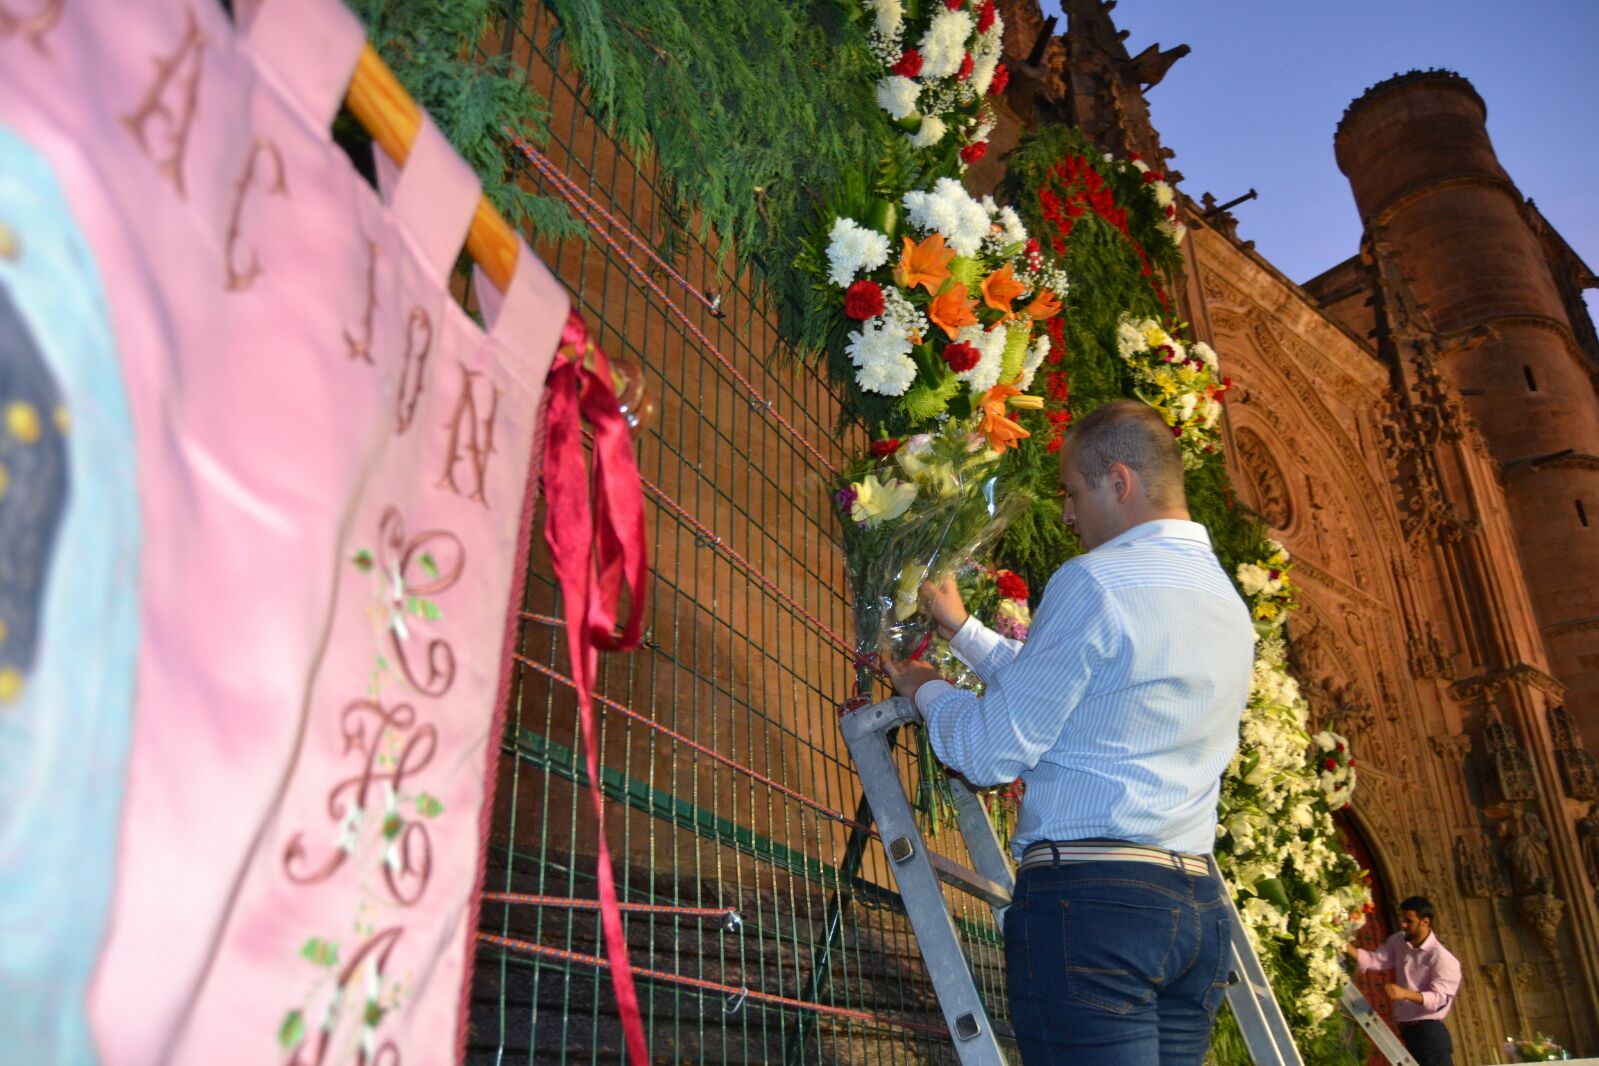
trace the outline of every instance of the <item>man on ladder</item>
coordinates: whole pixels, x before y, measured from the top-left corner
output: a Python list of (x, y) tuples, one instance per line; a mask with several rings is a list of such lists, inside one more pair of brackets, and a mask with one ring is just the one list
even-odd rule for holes
[(889, 665), (896, 692), (913, 697), (939, 759), (978, 786), (1024, 780), (1026, 792), (1014, 842), (1020, 868), (1004, 927), (1011, 1018), (1026, 1066), (1093, 1063), (1097, 1066), (1200, 1066), (1228, 978), (1229, 910), (1207, 862), (1214, 842), (1220, 777), (1234, 750), (1252, 671), (1253, 633), (1247, 610), (1213, 553), (1206, 529), (1188, 519), (1178, 444), (1158, 413), (1138, 400), (1117, 400), (1075, 424), (1060, 455), (1065, 517), (1088, 552), (1062, 566), (1049, 581), (1026, 645), (1002, 638), (968, 616), (952, 581), (923, 588), (930, 610), (953, 649), (986, 683), (982, 698), (954, 687), (921, 662)]

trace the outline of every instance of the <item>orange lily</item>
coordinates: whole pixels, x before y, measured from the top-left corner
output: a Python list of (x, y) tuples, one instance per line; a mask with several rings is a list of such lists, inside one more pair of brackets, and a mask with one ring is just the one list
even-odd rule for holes
[(989, 307), (1004, 313), (1007, 319), (1013, 315), (1012, 302), (1026, 290), (1026, 286), (1014, 278), (1012, 264), (1007, 262), (1003, 268), (990, 274), (981, 284), (984, 303)]
[(929, 321), (943, 329), (952, 341), (956, 338), (961, 327), (979, 324), (974, 312), (975, 301), (969, 299), (966, 285), (961, 282), (956, 282), (935, 297), (927, 310)]
[(991, 448), (1001, 452), (1008, 448), (1018, 446), (1020, 440), (1030, 437), (1030, 433), (1005, 415), (1006, 401), (1020, 395), (1020, 390), (1010, 385), (1001, 384), (993, 387), (985, 393), (979, 404), (982, 412), (980, 430), (986, 437)]
[(1037, 295), (1024, 311), (1035, 322), (1043, 321), (1053, 317), (1062, 311), (1062, 304), (1059, 298), (1047, 288), (1041, 288)]
[(933, 233), (919, 243), (914, 242), (908, 237), (903, 238), (904, 250), (900, 261), (893, 271), (894, 280), (902, 288), (911, 289), (921, 285), (931, 294), (936, 293), (938, 288), (949, 276), (948, 264), (955, 256), (955, 250), (946, 248), (942, 234)]

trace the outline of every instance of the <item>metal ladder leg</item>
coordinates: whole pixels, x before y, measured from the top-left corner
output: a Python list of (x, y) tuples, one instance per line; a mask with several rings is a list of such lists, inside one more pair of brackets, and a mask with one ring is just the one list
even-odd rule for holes
[(1260, 961), (1247, 937), (1231, 891), (1212, 857), (1209, 862), (1212, 877), (1218, 882), (1229, 919), (1231, 934), (1227, 950), (1230, 956), (1230, 980), (1226, 998), (1255, 1066), (1303, 1066), (1285, 1017), (1267, 979)]
[(1376, 1048), (1392, 1066), (1418, 1066), (1417, 1060), (1411, 1055), (1397, 1036), (1387, 1025), (1351, 981), (1346, 978), (1340, 1001), (1342, 1006)]
[[(978, 896), (1000, 910), (1009, 903), (1009, 874), (1003, 883), (959, 866), (930, 851), (916, 825), (913, 811), (886, 741), (885, 731), (897, 725), (920, 720), (910, 700), (894, 699), (847, 713), (840, 724), (869, 802), (903, 902), (962, 1066), (1004, 1066), (1006, 1061), (971, 974), (940, 886), (940, 880)], [(957, 812), (964, 832), (972, 809), (982, 818), (980, 802), (966, 789), (969, 806), (963, 811), (957, 791)], [(992, 849), (1003, 864), (996, 841)]]

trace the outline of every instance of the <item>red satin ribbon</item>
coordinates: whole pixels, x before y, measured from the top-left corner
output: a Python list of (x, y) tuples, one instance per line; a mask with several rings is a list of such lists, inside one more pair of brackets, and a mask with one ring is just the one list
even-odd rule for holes
[[(627, 651), (639, 646), (643, 620), (647, 571), (643, 502), (633, 445), (613, 389), (608, 361), (591, 339), (580, 315), (572, 310), (563, 331), (561, 346), (546, 382), (546, 431), (542, 477), (546, 504), (545, 535), (561, 590), (592, 806), (598, 830), (598, 881), (604, 942), (630, 1060), (642, 1066), (649, 1062), (637, 995), (627, 951), (604, 828), (603, 796), (598, 761), (599, 736), (592, 697), (598, 650)], [(620, 596), (625, 584), (630, 598), (629, 617), (620, 635), (617, 630)], [(593, 435), (591, 471), (586, 468), (581, 420), (589, 422)]]

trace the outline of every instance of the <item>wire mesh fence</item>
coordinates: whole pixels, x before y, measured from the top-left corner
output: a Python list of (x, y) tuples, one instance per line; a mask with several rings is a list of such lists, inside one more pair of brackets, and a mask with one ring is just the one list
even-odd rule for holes
[[(696, 239), (692, 219), (677, 216), (647, 160), (636, 159), (610, 138), (585, 105), (581, 81), (549, 52), (555, 18), (534, 2), (500, 42), (551, 108), (551, 140), (526, 167), (530, 185), (569, 202), (589, 238), (539, 244), (607, 353), (639, 367), (659, 410), (637, 440), (654, 568), (645, 648), (603, 660), (598, 685), (606, 824), (650, 1048), (656, 1062), (901, 1063), (955, 1061), (936, 1002), (885, 864), (837, 725), (839, 703), (856, 693), (853, 635), (827, 480), (863, 438), (835, 430), (840, 402), (812, 368), (780, 365), (778, 335), (745, 276), (723, 276), (716, 242)], [(468, 1051), (469, 1063), (620, 1061), (622, 1041), (593, 907), (596, 830), (579, 790), (586, 788), (555, 582), (541, 546), (535, 546), (488, 852)], [(986, 905), (952, 896), (953, 911), (992, 1017), (1004, 1021), (1002, 944)], [(965, 861), (952, 829), (937, 836), (937, 848)], [(900, 744), (907, 779), (913, 754)]]

